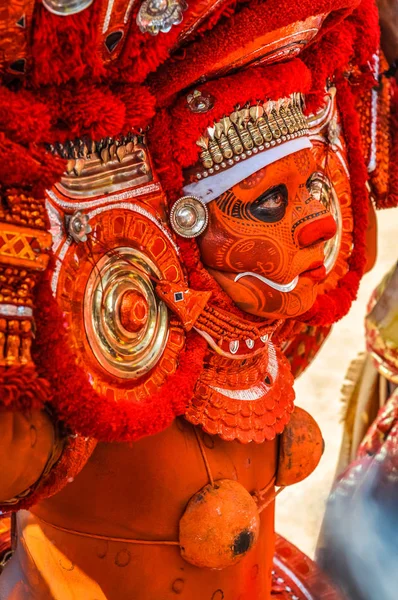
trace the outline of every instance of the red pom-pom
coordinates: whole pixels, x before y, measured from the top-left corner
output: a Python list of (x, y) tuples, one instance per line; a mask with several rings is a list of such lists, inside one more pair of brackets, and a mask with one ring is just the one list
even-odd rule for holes
[(124, 103), (106, 87), (101, 88), (92, 84), (80, 83), (76, 85), (69, 85), (56, 91), (51, 100), (53, 106), (58, 105), (56, 113), (60, 118), (57, 128), (59, 132), (58, 139), (60, 140), (62, 128), (64, 131), (63, 139), (71, 139), (88, 135), (95, 140), (110, 136), (116, 136), (122, 131), (125, 122), (126, 110)]
[(50, 397), (50, 388), (48, 382), (43, 378), (39, 377), (33, 368), (27, 367), (12, 367), (10, 368), (0, 368), (0, 410), (5, 409), (11, 411), (26, 411), (34, 409), (42, 409)]

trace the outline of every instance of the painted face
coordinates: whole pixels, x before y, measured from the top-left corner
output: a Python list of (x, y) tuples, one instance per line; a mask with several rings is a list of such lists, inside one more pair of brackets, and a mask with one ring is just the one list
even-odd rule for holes
[(332, 216), (321, 202), (312, 197), (310, 179), (316, 168), (310, 149), (305, 149), (290, 155), (262, 169), (231, 188), (209, 204), (209, 225), (205, 233), (198, 239), (203, 263), (225, 291), (242, 310), (266, 318), (279, 318), (296, 317), (310, 308), (315, 300), (317, 283), (325, 277), (324, 256), (324, 243), (336, 234), (336, 225)]

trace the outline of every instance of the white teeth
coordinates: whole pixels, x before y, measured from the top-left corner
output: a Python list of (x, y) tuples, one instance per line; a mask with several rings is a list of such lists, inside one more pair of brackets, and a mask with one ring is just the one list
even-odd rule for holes
[(243, 272), (245, 273), (240, 273), (236, 276), (234, 280), (235, 282), (239, 281), (242, 277), (249, 276), (256, 278), (274, 289), (283, 293), (287, 293), (292, 291), (296, 287), (299, 280), (299, 276), (295, 277), (292, 281), (286, 284), (279, 284), (259, 274), (252, 272)]
[(260, 337), (261, 341), (265, 343), (268, 342), (269, 338), (269, 336), (270, 335), (266, 334), (265, 335)]
[(248, 348), (251, 349), (254, 347), (254, 341), (251, 339), (246, 339), (245, 342)]
[(231, 341), (229, 345), (229, 349), (231, 353), (232, 354), (236, 354), (239, 348), (239, 341), (237, 340), (233, 341)]

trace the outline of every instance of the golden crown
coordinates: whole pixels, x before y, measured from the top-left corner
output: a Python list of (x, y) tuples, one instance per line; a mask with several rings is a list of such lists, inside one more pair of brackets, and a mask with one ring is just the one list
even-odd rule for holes
[(200, 159), (204, 171), (196, 173), (196, 178), (200, 179), (223, 169), (229, 168), (239, 161), (277, 145), (299, 137), (308, 135), (309, 131), (306, 117), (303, 113), (304, 97), (298, 93), (294, 93), (288, 97), (275, 101), (260, 102), (255, 105), (246, 104), (242, 110), (238, 106), (235, 111), (228, 116), (223, 117), (220, 121), (207, 128), (207, 135), (200, 137), (196, 143), (201, 148)]
[(68, 160), (65, 172), (56, 186), (64, 195), (73, 198), (87, 197), (110, 192), (119, 191), (131, 187), (148, 183), (153, 180), (153, 175), (144, 134), (129, 133), (125, 136), (120, 136), (116, 138), (108, 137), (96, 142), (90, 139), (81, 138), (47, 146), (52, 153)]

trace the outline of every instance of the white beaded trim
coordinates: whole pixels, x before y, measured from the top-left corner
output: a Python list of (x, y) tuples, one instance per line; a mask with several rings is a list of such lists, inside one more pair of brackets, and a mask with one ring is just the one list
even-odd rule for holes
[(31, 318), (33, 315), (33, 311), (31, 307), (25, 306), (19, 306), (11, 304), (0, 304), (0, 315), (10, 317), (20, 317)]

